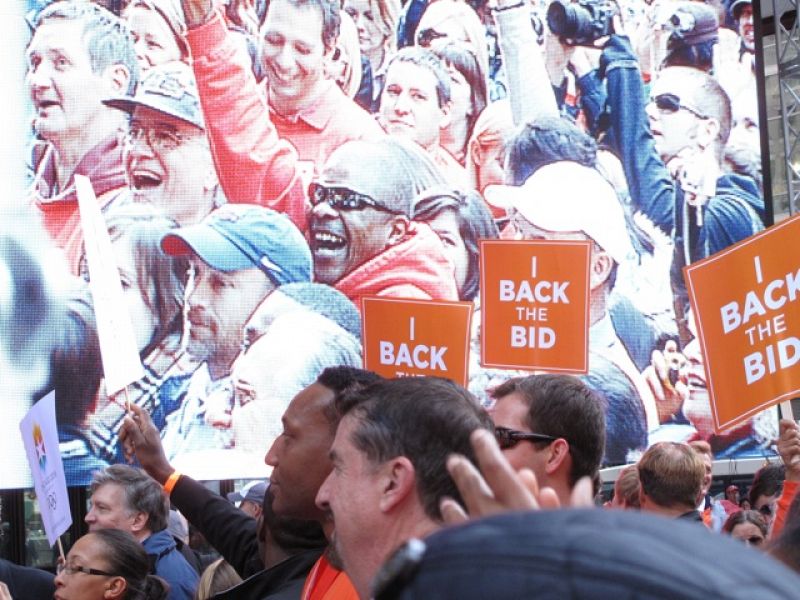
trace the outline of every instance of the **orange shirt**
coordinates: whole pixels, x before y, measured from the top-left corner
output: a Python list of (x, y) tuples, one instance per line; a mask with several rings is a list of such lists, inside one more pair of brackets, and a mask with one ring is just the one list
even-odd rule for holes
[(348, 576), (343, 572), (332, 566), (323, 554), (314, 565), (306, 579), (301, 597), (302, 600), (358, 600), (358, 596)]

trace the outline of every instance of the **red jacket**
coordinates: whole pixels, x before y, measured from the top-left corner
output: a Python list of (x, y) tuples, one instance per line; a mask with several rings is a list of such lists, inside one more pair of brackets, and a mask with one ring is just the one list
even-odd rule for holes
[(370, 138), (382, 135), (380, 128), (370, 116), (347, 97), (332, 83), (312, 109), (300, 114), (296, 121), (290, 121), (271, 112), (268, 106), (266, 83), (259, 87), (253, 75), (249, 57), (242, 53), (240, 45), (229, 33), (218, 14), (208, 23), (188, 31), (186, 38), (192, 52), (194, 70), (207, 130), (220, 184), (229, 202), (258, 204), (286, 213), (301, 230), (306, 231), (305, 189), (312, 172), (318, 170), (331, 151), (348, 140)]
[(71, 177), (59, 193), (54, 190), (56, 174), (52, 148), (38, 159), (36, 171), (36, 183), (33, 189), (31, 201), (39, 210), (44, 226), (57, 246), (64, 251), (71, 272), (77, 276), (83, 245), (83, 236), (76, 192), (74, 185), (74, 174), (83, 175), (90, 179), (101, 208), (106, 208), (127, 186), (123, 165), (121, 145), (116, 135), (106, 139), (84, 155)]
[(400, 243), (389, 248), (360, 266), (337, 282), (335, 287), (343, 293), (361, 309), (361, 298), (365, 296), (378, 296), (417, 299), (448, 300), (458, 300), (458, 295), (453, 267), (445, 255), (440, 240), (428, 225), (420, 223), (412, 223), (409, 228), (408, 237)]

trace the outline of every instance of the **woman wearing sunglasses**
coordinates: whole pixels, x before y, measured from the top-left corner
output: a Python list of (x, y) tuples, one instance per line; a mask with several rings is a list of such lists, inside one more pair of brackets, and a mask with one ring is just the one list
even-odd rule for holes
[(109, 529), (100, 529), (82, 536), (72, 547), (65, 560), (57, 566), (55, 600), (162, 600), (168, 597), (168, 586), (162, 579), (149, 574), (149, 561), (143, 547), (127, 532)]

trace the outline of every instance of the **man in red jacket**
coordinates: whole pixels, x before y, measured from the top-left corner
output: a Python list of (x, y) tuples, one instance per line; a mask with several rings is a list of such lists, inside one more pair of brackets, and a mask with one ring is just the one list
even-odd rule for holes
[(410, 142), (388, 138), (379, 142), (352, 141), (336, 150), (326, 162), (319, 177), (309, 188), (309, 197), (312, 207), (309, 217), (309, 237), (314, 263), (314, 280), (335, 286), (360, 308), (360, 297), (372, 295), (421, 299), (458, 300), (453, 266), (444, 254), (443, 247), (435, 233), (426, 224), (410, 222), (411, 204), (419, 193), (442, 181), (442, 176), (422, 149)]
[(102, 99), (130, 93), (136, 85), (138, 70), (132, 38), (124, 23), (111, 13), (93, 3), (69, 1), (52, 4), (37, 15), (32, 39), (27, 49), (28, 69), (26, 80), (34, 110), (34, 127), (39, 138), (45, 143), (34, 151), (35, 174), (31, 201), (41, 212), (44, 225), (58, 247), (64, 250), (71, 270), (77, 275), (83, 239), (73, 178), (75, 174), (87, 176), (91, 182), (101, 207), (105, 208), (127, 187), (122, 161), (121, 133), (126, 127), (126, 115), (103, 104)]

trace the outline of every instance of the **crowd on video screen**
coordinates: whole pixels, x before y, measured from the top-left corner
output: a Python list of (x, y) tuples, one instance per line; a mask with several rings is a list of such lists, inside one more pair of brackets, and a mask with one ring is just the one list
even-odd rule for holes
[[(705, 371), (682, 268), (764, 229), (772, 217), (764, 201), (753, 7), (750, 0), (679, 1), (675, 0), (359, 0), (28, 0), (30, 33), (26, 56), (31, 132), (23, 157), (28, 164), (29, 206), (60, 253), (47, 272), (60, 291), (59, 321), (52, 331), (52, 365), (39, 396), (55, 389), (61, 451), (70, 485), (87, 485), (93, 471), (125, 460), (118, 439), (128, 401), (147, 410), (159, 431), (168, 459), (184, 473), (211, 480), (265, 475), (264, 454), (282, 430), (281, 416), (292, 398), (332, 365), (362, 366), (361, 299), (370, 296), (475, 302), (468, 388), (487, 406), (497, 385), (522, 372), (481, 367), (480, 332), (479, 240), (590, 240), (589, 372), (580, 378), (602, 397), (606, 420), (605, 465), (633, 462), (655, 441), (708, 441), (718, 459), (763, 456), (777, 435), (777, 417), (772, 409), (721, 435), (714, 432)], [(88, 176), (107, 225), (123, 289), (145, 375), (120, 394), (106, 394), (74, 176)]]

